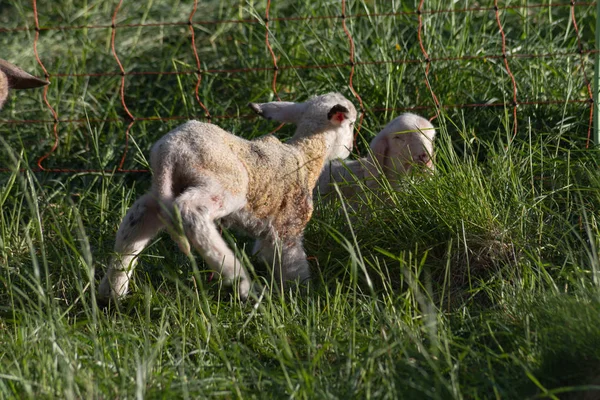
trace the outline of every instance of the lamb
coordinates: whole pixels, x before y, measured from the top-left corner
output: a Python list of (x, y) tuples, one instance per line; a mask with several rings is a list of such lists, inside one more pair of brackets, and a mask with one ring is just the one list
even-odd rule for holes
[[(250, 141), (231, 134), (212, 124), (190, 121), (169, 132), (155, 143), (151, 149), (150, 162), (153, 173), (151, 190), (136, 201), (127, 213), (118, 230), (115, 246), (115, 254), (98, 289), (98, 299), (100, 303), (116, 300), (126, 294), (138, 254), (158, 232), (167, 227), (182, 251), (189, 255), (191, 246), (198, 251), (212, 270), (220, 275), (226, 285), (236, 282), (240, 299), (246, 299), (251, 289), (251, 283), (247, 272), (219, 234), (215, 221), (220, 220), (223, 225), (240, 228), (256, 238), (262, 239), (269, 249), (282, 248), (282, 256), (277, 266), (278, 277), (284, 281), (304, 282), (310, 278), (309, 267), (303, 247), (303, 231), (312, 214), (313, 207), (312, 194), (320, 173), (327, 161), (348, 156), (352, 147), (353, 127), (357, 114), (354, 105), (339, 93), (331, 93), (313, 98), (303, 103), (281, 102), (248, 104), (257, 114), (267, 119), (296, 124), (297, 128), (292, 138), (285, 144), (270, 134)], [(182, 220), (183, 236), (175, 232), (177, 215)]]
[(393, 185), (397, 180), (398, 176), (407, 174), (415, 167), (423, 167), (432, 173), (435, 168), (432, 161), (434, 153), (433, 148), (433, 143), (435, 136), (435, 130), (432, 124), (426, 119), (411, 113), (406, 113), (399, 116), (386, 125), (371, 142), (371, 155), (357, 160), (349, 160), (345, 161), (335, 160), (326, 164), (315, 189), (322, 196), (328, 195), (333, 189), (332, 183), (349, 183), (338, 186), (343, 196), (349, 199), (356, 195), (360, 188), (358, 181), (362, 181), (367, 188), (373, 189), (379, 184), (377, 180), (382, 172)]
[(0, 111), (8, 97), (10, 89), (23, 89), (34, 88), (47, 85), (50, 82), (32, 76), (16, 66), (0, 58)]

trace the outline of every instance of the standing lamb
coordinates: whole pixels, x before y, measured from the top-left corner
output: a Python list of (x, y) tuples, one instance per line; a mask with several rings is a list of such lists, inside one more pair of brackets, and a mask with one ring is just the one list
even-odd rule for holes
[[(238, 292), (241, 299), (247, 298), (250, 288), (250, 279), (245, 269), (218, 232), (214, 220), (221, 220), (225, 225), (240, 228), (272, 246), (281, 246), (282, 254), (279, 275), (284, 281), (298, 280), (302, 282), (309, 278), (309, 267), (303, 247), (303, 231), (313, 211), (312, 193), (324, 164), (331, 159), (347, 157), (351, 151), (356, 110), (352, 103), (338, 93), (331, 93), (313, 98), (303, 103), (277, 102), (248, 105), (259, 115), (267, 119), (297, 124), (296, 132), (286, 144), (269, 135), (248, 142), (214, 125), (190, 120), (164, 136), (152, 146), (150, 158), (153, 176), (151, 191), (138, 199), (127, 213), (118, 230), (115, 248), (116, 256), (112, 259), (106, 274), (99, 286), (98, 298), (101, 303), (126, 294), (137, 256), (154, 236), (167, 225), (183, 253), (190, 254), (190, 243), (202, 256), (211, 269), (220, 274), (226, 284), (230, 285), (239, 280)], [(175, 212), (180, 214), (185, 237), (173, 233)]]
[(16, 66), (4, 60), (0, 59), (0, 108), (1, 110), (9, 94), (10, 89), (24, 89), (40, 87), (49, 84), (49, 82), (35, 77), (27, 73)]
[[(329, 194), (333, 189), (332, 183), (338, 183), (341, 192), (347, 199), (352, 197), (361, 189), (358, 181), (362, 181), (365, 186), (372, 189), (378, 185), (377, 179), (382, 171), (390, 182), (394, 183), (400, 175), (408, 174), (414, 167), (424, 167), (433, 173), (434, 167), (432, 160), (434, 154), (433, 145), (435, 130), (432, 124), (426, 119), (411, 113), (406, 113), (399, 116), (386, 125), (371, 142), (371, 155), (357, 160), (349, 160), (345, 161), (335, 160), (326, 164), (318, 182), (316, 189), (322, 196)], [(373, 160), (373, 155), (377, 161)]]

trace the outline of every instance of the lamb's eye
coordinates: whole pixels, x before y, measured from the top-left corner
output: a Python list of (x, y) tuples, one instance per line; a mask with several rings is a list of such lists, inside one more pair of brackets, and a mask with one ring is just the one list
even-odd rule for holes
[(353, 121), (351, 121), (349, 125), (352, 127), (353, 125), (354, 127), (355, 122)]

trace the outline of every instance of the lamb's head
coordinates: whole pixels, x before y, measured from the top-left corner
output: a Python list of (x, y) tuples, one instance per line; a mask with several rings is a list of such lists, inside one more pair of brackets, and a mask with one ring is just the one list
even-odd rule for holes
[(339, 158), (347, 158), (352, 150), (353, 142), (353, 128), (358, 114), (353, 104), (342, 95), (338, 93), (330, 93), (314, 97), (302, 103), (285, 102), (253, 103), (248, 104), (257, 114), (267, 119), (296, 124), (297, 128), (292, 140), (297, 140), (326, 132), (327, 148), (327, 160)]
[(48, 84), (48, 82), (35, 77), (29, 74), (12, 64), (4, 60), (0, 59), (0, 109), (1, 109), (8, 96), (10, 89), (26, 89), (40, 87)]
[(409, 173), (413, 167), (421, 167), (431, 172), (434, 170), (433, 158), (434, 154), (433, 143), (435, 136), (435, 130), (432, 124), (426, 119), (413, 114), (405, 113), (391, 121), (372, 141), (370, 146), (373, 154), (388, 179), (394, 179), (396, 175)]

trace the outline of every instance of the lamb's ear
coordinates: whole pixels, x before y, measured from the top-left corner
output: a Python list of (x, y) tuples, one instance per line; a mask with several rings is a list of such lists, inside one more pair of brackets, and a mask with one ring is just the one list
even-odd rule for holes
[(374, 157), (376, 158), (381, 168), (384, 168), (386, 165), (386, 158), (387, 160), (390, 145), (389, 140), (389, 136), (384, 134), (385, 135), (380, 134), (374, 138), (370, 144), (370, 147)]
[(248, 105), (255, 113), (264, 118), (270, 120), (275, 120), (280, 122), (295, 123), (300, 119), (306, 109), (306, 103), (282, 102), (270, 102), (268, 103), (249, 103)]
[(342, 104), (337, 104), (330, 109), (327, 115), (328, 120), (337, 125), (341, 125), (341, 123), (345, 120), (349, 118), (349, 111), (346, 107), (341, 105)]
[(0, 59), (0, 69), (6, 76), (8, 80), (8, 84), (9, 88), (14, 89), (26, 89), (40, 87), (49, 84), (49, 82), (45, 80), (40, 79), (29, 74), (21, 69), (10, 63), (4, 60)]

